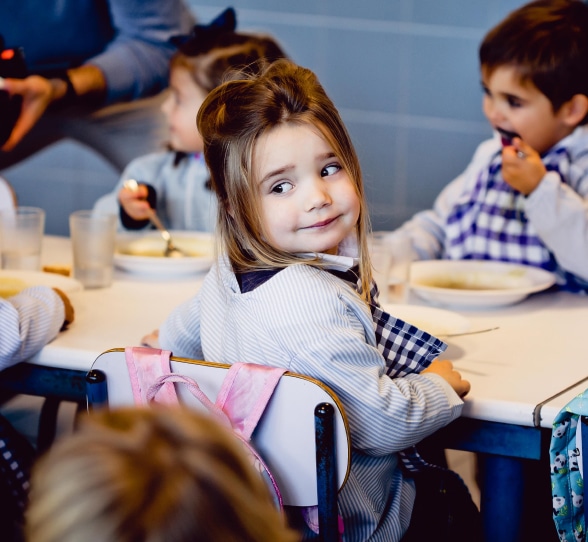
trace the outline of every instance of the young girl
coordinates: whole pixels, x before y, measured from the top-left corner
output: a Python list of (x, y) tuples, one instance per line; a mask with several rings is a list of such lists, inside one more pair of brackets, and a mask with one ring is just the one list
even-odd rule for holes
[[(189, 36), (179, 36), (173, 39), (180, 50), (172, 58), (170, 65), (170, 93), (162, 108), (169, 126), (169, 151), (144, 156), (132, 161), (124, 171), (114, 191), (98, 200), (94, 208), (115, 213), (120, 213), (120, 227), (135, 230), (149, 226), (149, 207), (155, 209), (167, 228), (182, 230), (211, 231), (214, 225), (215, 199), (209, 187), (209, 174), (202, 154), (203, 144), (195, 123), (196, 114), (207, 94), (221, 83), (227, 72), (236, 69), (258, 70), (265, 61), (270, 62), (285, 55), (272, 37), (235, 32), (235, 13), (230, 7), (209, 25), (196, 25)], [(126, 189), (122, 185), (126, 179), (135, 179), (140, 183), (138, 192)]]
[(368, 218), (359, 163), (350, 139), (338, 112), (312, 72), (281, 59), (257, 77), (229, 81), (209, 94), (198, 114), (198, 128), (204, 139), (204, 150), (218, 202), (217, 228), (224, 250), (196, 296), (175, 310), (160, 327), (160, 345), (178, 355), (230, 363), (241, 361), (281, 367), (316, 378), (331, 387), (343, 402), (350, 424), (353, 451), (350, 477), (339, 496), (339, 510), (344, 519), (345, 541), (400, 541), (409, 524), (415, 495), (414, 483), (404, 475), (399, 462), (399, 453), (458, 417), (469, 386), (447, 360), (430, 363), (443, 349), (443, 342), (381, 311), (372, 299), (370, 262), (366, 246)]
[(78, 431), (54, 445), (33, 469), (29, 508), (27, 512), (26, 537), (27, 542), (77, 542), (83, 540), (102, 542), (164, 541), (169, 542), (257, 542), (262, 541), (295, 542), (295, 534), (286, 527), (262, 480), (252, 467), (240, 444), (232, 433), (210, 417), (189, 410), (158, 407), (149, 408), (124, 408), (94, 413), (84, 420)]

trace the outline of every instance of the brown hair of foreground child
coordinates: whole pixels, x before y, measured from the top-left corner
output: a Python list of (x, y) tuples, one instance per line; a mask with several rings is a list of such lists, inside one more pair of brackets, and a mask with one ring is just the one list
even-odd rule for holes
[(30, 542), (77, 542), (88, 540), (95, 542), (247, 542), (275, 541), (293, 542), (297, 537), (287, 528), (262, 479), (249, 462), (241, 445), (234, 435), (215, 420), (190, 410), (175, 408), (129, 408), (93, 413), (84, 419), (76, 433), (56, 443), (34, 468), (31, 483), (30, 505), (27, 512), (26, 539)]

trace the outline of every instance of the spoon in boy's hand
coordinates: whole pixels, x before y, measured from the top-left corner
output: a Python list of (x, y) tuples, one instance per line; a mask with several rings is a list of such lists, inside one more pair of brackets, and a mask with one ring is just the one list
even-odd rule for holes
[[(166, 247), (164, 253), (164, 257), (182, 257), (187, 256), (182, 250), (175, 246), (171, 238), (170, 232), (166, 229), (153, 209), (149, 207), (148, 215), (149, 213), (149, 219), (156, 227), (160, 232), (163, 238), (166, 242)], [(138, 190), (139, 186), (138, 182), (134, 179), (129, 179), (124, 181), (123, 185), (125, 189), (135, 192)]]

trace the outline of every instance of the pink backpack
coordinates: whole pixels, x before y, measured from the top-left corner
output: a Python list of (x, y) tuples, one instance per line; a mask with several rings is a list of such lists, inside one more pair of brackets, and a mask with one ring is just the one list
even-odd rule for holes
[(135, 403), (140, 406), (155, 403), (171, 405), (180, 405), (174, 383), (185, 384), (191, 393), (222, 423), (231, 428), (242, 443), (252, 463), (266, 483), (277, 506), (282, 510), (283, 504), (281, 493), (274, 477), (262, 458), (250, 443), (251, 437), (285, 369), (269, 367), (255, 364), (235, 363), (229, 369), (214, 403), (205, 395), (193, 379), (171, 372), (170, 365), (170, 351), (141, 347), (129, 347), (124, 350)]

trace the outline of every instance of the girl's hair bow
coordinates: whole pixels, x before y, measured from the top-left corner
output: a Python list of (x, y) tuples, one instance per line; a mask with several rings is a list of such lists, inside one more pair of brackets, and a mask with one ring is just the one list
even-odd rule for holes
[(179, 51), (187, 56), (194, 56), (210, 50), (216, 43), (223, 34), (235, 32), (236, 24), (236, 14), (234, 8), (230, 7), (226, 9), (211, 22), (207, 25), (199, 24), (194, 25), (190, 33), (186, 35), (178, 35), (170, 38), (171, 43), (177, 47)]

